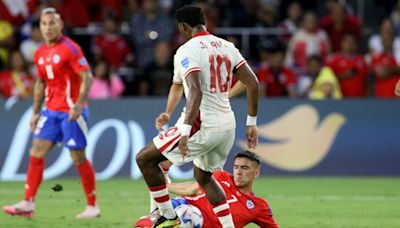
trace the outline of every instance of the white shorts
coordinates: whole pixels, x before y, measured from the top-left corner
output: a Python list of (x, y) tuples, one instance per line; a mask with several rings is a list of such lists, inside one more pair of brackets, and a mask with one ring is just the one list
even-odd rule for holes
[(235, 129), (219, 132), (207, 131), (207, 129), (202, 128), (189, 138), (188, 147), (190, 155), (184, 158), (178, 148), (178, 144), (181, 137), (180, 129), (175, 126), (163, 131), (157, 136), (153, 138), (153, 142), (155, 145), (164, 156), (173, 163), (179, 166), (187, 163), (193, 161), (195, 166), (205, 171), (210, 172), (223, 169), (227, 156), (233, 146), (235, 135)]

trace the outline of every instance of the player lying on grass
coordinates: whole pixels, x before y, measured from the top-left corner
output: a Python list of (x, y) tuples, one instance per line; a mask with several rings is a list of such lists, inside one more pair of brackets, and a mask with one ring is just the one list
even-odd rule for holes
[[(252, 188), (255, 178), (259, 176), (260, 170), (260, 160), (255, 154), (247, 151), (236, 154), (233, 167), (233, 176), (229, 173), (225, 171), (217, 171), (213, 173), (213, 178), (217, 181), (224, 191), (227, 201), (229, 204), (233, 220), (236, 228), (244, 227), (246, 224), (254, 223), (262, 227), (274, 228), (278, 226), (274, 219), (270, 208), (265, 199), (255, 196)], [(212, 205), (208, 201), (202, 188), (195, 182), (185, 182), (181, 183), (173, 183), (168, 185), (168, 191), (182, 196), (172, 199), (174, 206), (181, 204), (188, 204), (193, 205), (200, 209), (203, 216), (203, 227), (222, 227), (217, 217), (213, 211)], [(154, 219), (154, 214), (141, 218), (135, 225), (135, 227), (151, 227)]]

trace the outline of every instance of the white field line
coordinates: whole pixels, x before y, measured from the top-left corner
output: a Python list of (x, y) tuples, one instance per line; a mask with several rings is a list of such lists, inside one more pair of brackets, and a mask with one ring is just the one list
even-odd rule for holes
[(265, 198), (269, 199), (278, 200), (285, 200), (308, 201), (312, 200), (329, 201), (350, 201), (348, 200), (355, 201), (400, 201), (400, 196), (395, 196), (373, 195), (300, 195), (296, 196), (276, 195), (269, 195)]
[[(289, 196), (280, 194), (272, 194), (265, 197), (268, 200), (274, 200), (297, 201), (309, 201), (313, 200), (326, 201), (373, 201), (377, 202), (381, 201), (385, 202), (387, 201), (396, 202), (400, 201), (400, 196), (371, 195), (297, 195), (293, 195)], [(118, 197), (121, 197), (125, 199), (134, 198), (142, 198), (142, 196), (135, 195), (135, 191), (128, 191), (124, 190), (118, 191), (103, 191), (99, 190), (98, 193), (101, 198), (105, 199), (110, 196), (113, 200)], [(45, 191), (51, 191), (51, 196), (57, 197), (57, 200), (60, 200), (60, 197), (76, 196), (79, 197), (83, 195), (83, 192), (79, 191), (64, 190), (60, 192), (54, 192), (50, 189), (39, 189), (40, 192)], [(19, 192), (14, 189), (0, 189), (0, 197), (6, 195), (23, 195), (23, 188), (21, 188)], [(67, 198), (66, 200), (71, 200)]]

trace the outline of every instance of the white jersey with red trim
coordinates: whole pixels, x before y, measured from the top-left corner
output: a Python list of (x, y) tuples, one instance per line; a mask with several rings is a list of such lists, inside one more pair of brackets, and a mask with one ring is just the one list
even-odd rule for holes
[(186, 78), (193, 72), (201, 72), (201, 81), (202, 99), (200, 107), (200, 111), (201, 127), (207, 128), (219, 132), (233, 129), (236, 127), (234, 114), (231, 108), (227, 90), (231, 87), (233, 72), (246, 63), (246, 61), (235, 46), (230, 42), (205, 32), (196, 33), (194, 37), (180, 47), (177, 51), (174, 57), (174, 73), (173, 82), (179, 84), (183, 84), (186, 98), (190, 92), (186, 83)]

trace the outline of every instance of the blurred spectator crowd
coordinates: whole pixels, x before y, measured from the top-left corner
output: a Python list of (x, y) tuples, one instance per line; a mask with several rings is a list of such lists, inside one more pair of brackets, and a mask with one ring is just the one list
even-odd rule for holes
[[(379, 26), (368, 25), (355, 14), (354, 1), (316, 0), (290, 1), (280, 0), (135, 0), (0, 0), (0, 97), (28, 98), (32, 96), (32, 88), (36, 74), (32, 55), (42, 42), (39, 26), (39, 18), (42, 8), (50, 6), (56, 8), (64, 21), (64, 33), (80, 44), (92, 66), (94, 82), (89, 95), (91, 99), (111, 99), (123, 96), (166, 96), (172, 80), (173, 68), (173, 52), (185, 41), (177, 32), (172, 13), (178, 8), (186, 4), (196, 4), (203, 8), (207, 21), (207, 28), (218, 36), (218, 28), (254, 28), (279, 29), (277, 34), (251, 36), (247, 58), (257, 75), (261, 85), (262, 95), (268, 97), (279, 97), (325, 99), (362, 98), (366, 97), (389, 98), (395, 97), (394, 90), (396, 82), (400, 79), (400, 1), (386, 1), (383, 15), (377, 16), (374, 20), (379, 20)], [(241, 36), (233, 34), (221, 36), (233, 42), (241, 49)], [(372, 28), (375, 34), (365, 34), (364, 28)], [(76, 28), (83, 28), (86, 34), (76, 33)]]

